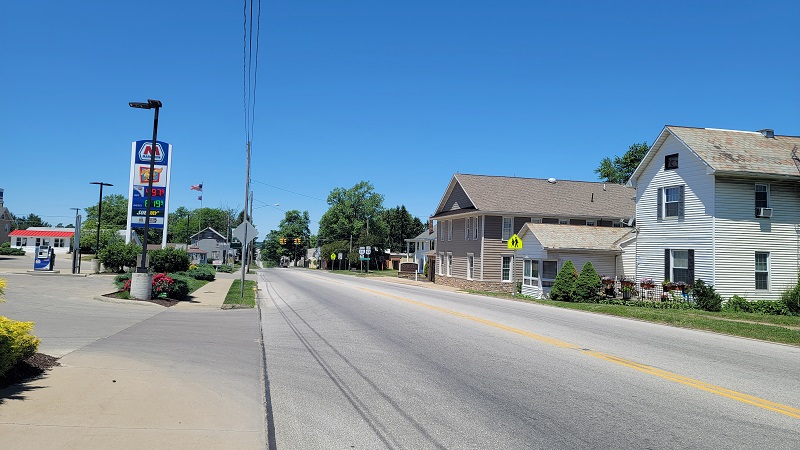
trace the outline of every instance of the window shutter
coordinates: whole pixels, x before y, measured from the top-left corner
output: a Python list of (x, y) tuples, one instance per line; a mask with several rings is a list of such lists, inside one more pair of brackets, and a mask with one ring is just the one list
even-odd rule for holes
[(679, 209), (678, 213), (679, 219), (683, 219), (684, 217), (684, 208), (685, 190), (685, 186), (681, 184), (680, 188), (679, 201)]
[(670, 249), (665, 249), (664, 258), (664, 280), (670, 280), (671, 282), (670, 271), (671, 273), (670, 264)]
[(657, 220), (661, 220), (663, 216), (662, 211), (663, 205), (662, 207), (663, 199), (663, 188), (658, 188), (657, 199)]
[(693, 284), (695, 279), (694, 274), (694, 251), (695, 250), (692, 249), (688, 250), (688, 266), (689, 284)]

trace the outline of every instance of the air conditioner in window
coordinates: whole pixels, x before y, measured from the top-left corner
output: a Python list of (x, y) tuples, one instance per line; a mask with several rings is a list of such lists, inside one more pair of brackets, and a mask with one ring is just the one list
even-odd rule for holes
[(756, 208), (756, 217), (763, 218), (771, 218), (773, 213), (773, 208)]

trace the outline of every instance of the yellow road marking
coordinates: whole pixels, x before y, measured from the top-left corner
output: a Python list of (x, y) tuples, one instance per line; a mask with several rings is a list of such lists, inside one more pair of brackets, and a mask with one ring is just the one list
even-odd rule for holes
[(412, 304), (486, 325), (559, 347), (578, 350), (583, 354), (630, 368), (645, 373), (731, 399), (795, 418), (800, 419), (800, 409), (770, 401), (704, 382), (646, 365), (601, 352), (584, 349), (577, 345), (524, 330), (459, 312), (398, 296), (367, 288), (356, 287), (360, 290)]

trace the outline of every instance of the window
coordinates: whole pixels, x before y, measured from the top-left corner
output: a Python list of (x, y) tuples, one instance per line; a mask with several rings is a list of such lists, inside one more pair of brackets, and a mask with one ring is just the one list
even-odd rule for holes
[(16, 240), (16, 246), (20, 246), (21, 247), (23, 246), (27, 246), (27, 237), (17, 237)]
[(672, 154), (670, 155), (666, 155), (665, 158), (665, 170), (673, 170), (678, 168), (678, 154)]
[(473, 224), (473, 239), (478, 241), (479, 237), (479, 217), (474, 217), (472, 218)]
[(35, 246), (41, 246), (41, 239), (39, 238), (35, 238)]
[(587, 221), (586, 220), (578, 219), (570, 219), (569, 222), (570, 225), (587, 225)]
[(672, 276), (671, 281), (676, 282), (684, 282), (688, 284), (692, 284), (692, 281), (689, 276), (689, 250), (672, 250)]
[(452, 274), (452, 268), (453, 258), (452, 253), (447, 253), (446, 268), (447, 272), (447, 276), (451, 276)]
[(659, 219), (671, 217), (683, 218), (684, 214), (684, 194), (685, 190), (683, 185), (671, 187), (661, 188), (658, 189), (657, 207), (657, 214)]
[(502, 262), (501, 281), (512, 281), (512, 256), (502, 256)]
[(65, 245), (64, 239), (62, 238), (54, 238), (53, 248), (54, 247), (64, 247)]
[(512, 234), (513, 222), (513, 217), (503, 217), (502, 228), (502, 240), (505, 241), (509, 239)]
[(770, 289), (768, 281), (769, 277), (769, 252), (755, 252), (755, 289), (764, 290)]
[(560, 221), (556, 218), (543, 218), (541, 221), (541, 223), (546, 224), (558, 224), (559, 222)]
[(538, 276), (539, 260), (534, 260), (526, 259), (524, 261), (523, 280), (523, 284), (527, 286), (538, 286)]
[(468, 254), (467, 261), (467, 279), (472, 280), (474, 276), (474, 255), (472, 254)]
[(438, 229), (439, 227), (439, 240), (444, 242), (445, 236), (444, 221), (439, 223), (437, 223)]
[(557, 265), (557, 261), (542, 261), (542, 287), (551, 287), (557, 275), (558, 268)]
[(452, 242), (453, 222), (452, 220), (448, 220), (447, 223), (447, 240)]
[(471, 227), (470, 229), (471, 223), (471, 218), (468, 217), (464, 219), (465, 225), (465, 240), (469, 240), (471, 237)]
[(439, 252), (439, 257), (437, 263), (438, 269), (438, 273), (439, 275), (443, 275), (443, 269), (444, 259), (445, 257), (443, 252)]
[(761, 213), (760, 208), (769, 208), (769, 185), (763, 184), (755, 184), (755, 213), (756, 217), (761, 217)]
[(564, 225), (569, 224), (569, 220), (567, 219), (559, 219), (558, 224)]

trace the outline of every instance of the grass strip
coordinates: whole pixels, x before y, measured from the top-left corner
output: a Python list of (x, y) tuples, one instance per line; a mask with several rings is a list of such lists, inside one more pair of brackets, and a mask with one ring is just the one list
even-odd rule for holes
[(231, 285), (223, 303), (229, 305), (237, 305), (246, 306), (251, 308), (255, 306), (255, 300), (257, 285), (257, 281), (245, 280), (243, 296), (242, 298), (241, 280), (235, 280)]

